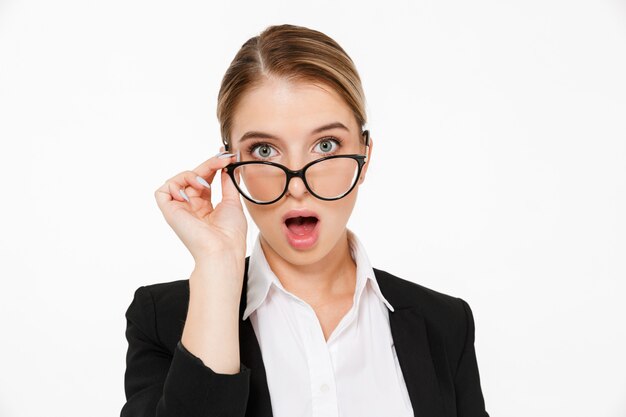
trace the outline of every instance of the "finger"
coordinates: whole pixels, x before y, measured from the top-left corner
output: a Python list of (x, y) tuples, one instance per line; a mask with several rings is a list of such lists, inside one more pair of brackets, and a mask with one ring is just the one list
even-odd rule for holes
[(179, 194), (177, 189), (172, 188), (170, 183), (166, 183), (155, 191), (155, 197), (157, 204), (161, 211), (165, 213), (167, 206), (172, 204), (172, 201), (181, 201), (187, 204), (180, 194)]
[(182, 185), (180, 186), (182, 187), (190, 186), (199, 192), (197, 193), (201, 195), (203, 191), (207, 191), (211, 190), (211, 184), (206, 180), (200, 176), (197, 172), (193, 171), (182, 171), (176, 178), (173, 183)]
[(167, 188), (160, 187), (160, 188), (155, 191), (155, 199), (156, 199), (159, 206), (159, 207), (163, 207), (163, 204), (171, 202), (174, 199), (170, 192)]
[[(233, 161), (235, 155), (221, 151), (221, 152), (202, 163), (192, 171), (185, 171), (176, 175), (168, 180), (155, 192), (155, 196), (159, 202), (165, 202), (174, 200), (186, 203), (186, 199), (181, 195), (180, 190), (186, 193), (187, 197), (191, 200), (192, 197), (201, 197), (210, 203), (210, 183), (212, 182), (217, 171), (222, 169)], [(191, 185), (192, 191), (186, 188)]]
[[(232, 154), (221, 152), (205, 161), (197, 167), (191, 171), (194, 172), (210, 184), (212, 181), (216, 172), (224, 167), (229, 164), (232, 160), (231, 156)], [(180, 173), (169, 179), (165, 183), (172, 181), (180, 182), (179, 176), (183, 173)]]
[[(229, 172), (222, 170), (220, 173), (221, 178), (222, 194), (222, 201), (229, 202), (241, 207), (241, 202), (239, 192), (235, 186), (233, 182)], [(237, 176), (235, 179), (238, 181), (240, 180)], [(237, 172), (234, 173), (236, 176)]]
[(216, 155), (210, 158), (192, 170), (205, 179), (210, 183), (213, 179), (216, 172), (235, 160), (230, 156), (234, 154), (220, 152)]
[[(200, 197), (210, 202), (210, 185), (193, 171), (184, 171), (166, 182), (154, 193), (158, 201), (166, 202), (174, 200), (182, 202), (184, 201), (188, 202), (185, 196), (191, 200), (191, 198)], [(181, 194), (181, 189), (185, 194)]]
[(200, 196), (206, 191), (210, 197), (210, 191), (211, 187), (208, 181), (206, 180), (194, 171), (185, 171), (181, 173), (173, 180), (171, 182), (179, 186), (184, 189), (189, 186), (193, 188), (197, 193), (191, 193), (195, 196)]

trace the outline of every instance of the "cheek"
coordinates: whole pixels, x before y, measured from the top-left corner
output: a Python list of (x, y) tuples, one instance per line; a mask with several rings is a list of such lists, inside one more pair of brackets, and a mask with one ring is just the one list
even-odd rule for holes
[[(358, 185), (350, 194), (342, 199), (331, 202), (316, 201), (310, 205), (312, 209), (317, 210), (324, 220), (323, 232), (323, 236), (330, 237), (337, 233), (342, 233), (351, 215), (357, 200), (358, 190)], [(277, 209), (271, 205), (265, 206), (255, 204), (248, 201), (244, 200), (247, 210), (257, 227), (266, 238), (271, 241), (282, 238), (282, 227), (276, 227), (280, 222)]]
[(259, 229), (263, 228), (264, 224), (268, 223), (272, 218), (272, 212), (271, 208), (264, 206), (258, 205), (246, 200), (245, 203), (248, 212), (250, 216)]
[(283, 236), (282, 223), (279, 215), (280, 211), (272, 205), (262, 206), (247, 201), (246, 206), (249, 214), (261, 234), (270, 245), (275, 248), (279, 247), (283, 241)]
[(330, 223), (335, 227), (342, 231), (352, 212), (356, 203), (357, 196), (356, 187), (350, 194), (342, 199), (335, 201), (333, 205), (328, 208), (330, 209), (324, 213), (328, 224)]

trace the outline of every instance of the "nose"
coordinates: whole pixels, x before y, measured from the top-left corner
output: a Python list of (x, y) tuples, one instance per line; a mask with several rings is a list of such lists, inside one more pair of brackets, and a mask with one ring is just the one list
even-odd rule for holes
[(289, 183), (286, 195), (299, 199), (303, 197), (308, 191), (302, 179), (298, 177), (292, 177)]
[[(306, 187), (302, 178), (296, 177), (292, 177), (289, 182), (287, 189), (286, 196), (290, 196), (298, 199), (302, 198), (308, 191)], [(299, 170), (307, 163), (299, 158), (289, 158), (285, 166), (292, 170)]]

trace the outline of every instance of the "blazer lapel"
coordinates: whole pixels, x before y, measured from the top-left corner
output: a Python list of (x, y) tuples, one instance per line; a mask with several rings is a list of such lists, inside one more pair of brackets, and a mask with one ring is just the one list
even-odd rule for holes
[(388, 311), (392, 336), (399, 362), (407, 388), (413, 409), (416, 417), (434, 417), (446, 415), (430, 350), (426, 323), (417, 306), (413, 305), (414, 301), (407, 297), (407, 291), (399, 286), (378, 270), (374, 269), (377, 281), (384, 296), (394, 308), (394, 312)]
[[(408, 297), (406, 290), (381, 271), (374, 269), (375, 275), (381, 291), (394, 308), (394, 312), (389, 312), (391, 332), (395, 348), (414, 412), (416, 417), (435, 417), (446, 416), (431, 353), (425, 320), (413, 300)], [(247, 302), (248, 258), (246, 258), (245, 271), (240, 306), (240, 361), (251, 369), (250, 390), (246, 414), (261, 417), (272, 417), (271, 401), (260, 347), (250, 319), (241, 320)]]

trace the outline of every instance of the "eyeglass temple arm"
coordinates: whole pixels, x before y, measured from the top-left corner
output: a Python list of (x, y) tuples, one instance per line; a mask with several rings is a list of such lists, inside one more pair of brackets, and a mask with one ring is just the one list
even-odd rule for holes
[(366, 148), (365, 153), (365, 157), (364, 162), (367, 162), (369, 153), (369, 143), (370, 139), (369, 130), (364, 130), (362, 133), (363, 136), (365, 136), (365, 146)]

